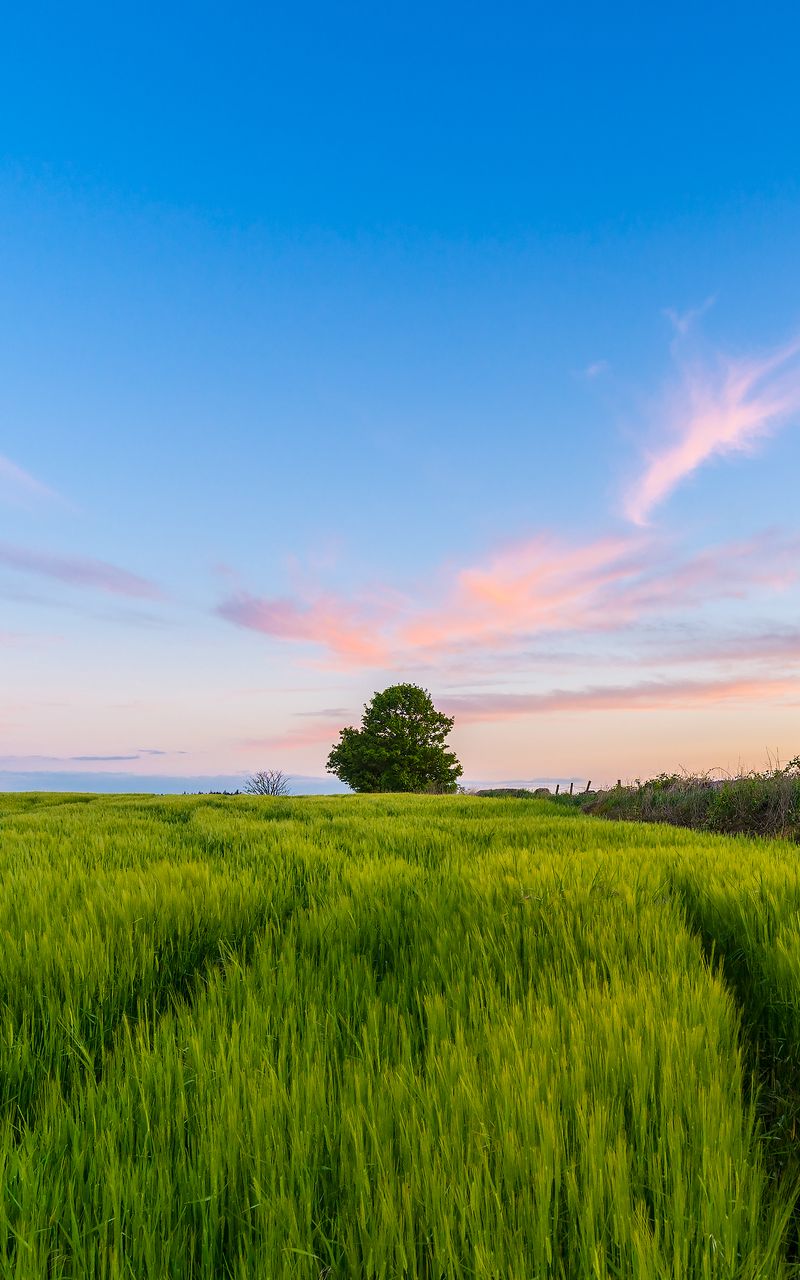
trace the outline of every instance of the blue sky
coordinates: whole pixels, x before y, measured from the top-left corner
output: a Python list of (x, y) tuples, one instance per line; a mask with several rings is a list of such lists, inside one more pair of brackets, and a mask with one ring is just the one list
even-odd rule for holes
[(6, 776), (72, 774), (233, 778), (258, 766), (320, 776), (331, 741), (376, 689), (398, 679), (419, 680), (457, 717), (454, 739), (469, 778), (618, 777), (677, 767), (746, 767), (797, 754), (800, 413), (800, 180), (794, 58), (800, 21), (790, 5), (676, 5), (657, 13), (640, 6), (322, 6), (64, 7), (36, 5), (9, 14), (0, 62), (0, 670), (0, 769)]

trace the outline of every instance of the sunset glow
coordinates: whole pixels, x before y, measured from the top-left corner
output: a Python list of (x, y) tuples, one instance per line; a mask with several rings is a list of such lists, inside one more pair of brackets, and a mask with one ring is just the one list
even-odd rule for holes
[[(435, 12), (280, 14), (218, 24), (203, 8), (183, 62), (167, 68), (142, 22), (120, 41), (55, 9), (45, 34), (20, 10), (11, 23), (18, 64), (4, 76), (9, 138), (0, 169), (5, 305), (0, 323), (0, 786), (202, 786), (269, 767), (319, 781), (331, 743), (376, 691), (397, 680), (419, 682), (451, 716), (465, 781), (632, 778), (672, 769), (746, 769), (800, 754), (800, 259), (793, 67), (757, 58), (751, 24), (731, 16), (723, 37), (709, 14), (683, 13), (693, 39), (664, 40), (638, 10), (579, 41), (569, 15), (523, 13), (468, 23), (448, 6)], [(753, 60), (743, 94), (727, 70)]]

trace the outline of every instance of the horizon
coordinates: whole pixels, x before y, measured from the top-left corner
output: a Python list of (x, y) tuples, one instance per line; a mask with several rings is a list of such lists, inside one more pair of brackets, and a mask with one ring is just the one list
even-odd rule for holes
[[(0, 793), (25, 793), (39, 791), (106, 795), (143, 794), (215, 794), (236, 792), (246, 794), (243, 789), (247, 779), (246, 775), (172, 775), (164, 774), (142, 775), (126, 772), (110, 772), (100, 773), (57, 771), (0, 771)], [(288, 797), (353, 794), (349, 787), (334, 776), (287, 775)], [(519, 787), (560, 786), (566, 789), (572, 783), (577, 787), (585, 786), (589, 779), (545, 777), (541, 778), (469, 779), (459, 784), (466, 790), (497, 786)]]
[(141, 783), (241, 777), (266, 767), (338, 791), (323, 775), (330, 746), (378, 689), (407, 680), (422, 685), (456, 724), (450, 739), (467, 776), (498, 786), (518, 778), (604, 781), (676, 771), (747, 770), (800, 753), (800, 515), (800, 198), (793, 57), (800, 16), (733, 5), (724, 19), (682, 3), (663, 16), (623, 3), (602, 16), (582, 3), (544, 15), (510, 4), (488, 12), (413, 5), (401, 14), (311, 5), (297, 12), (198, 8), (190, 30), (176, 6), (112, 15), (98, 5), (9, 15), (1, 94), (7, 124), (0, 161), (0, 222), (6, 304), (0, 316), (0, 662), (0, 791), (10, 779)]

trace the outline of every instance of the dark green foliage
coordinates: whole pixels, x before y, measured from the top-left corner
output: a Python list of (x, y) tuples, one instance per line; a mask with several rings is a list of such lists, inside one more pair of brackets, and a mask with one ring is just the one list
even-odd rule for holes
[(653, 822), (662, 822), (720, 833), (800, 838), (800, 758), (783, 767), (724, 780), (669, 774), (662, 774), (645, 782), (626, 787), (619, 787), (597, 795), (587, 807), (588, 812), (614, 819)]
[(594, 800), (597, 799), (598, 793), (594, 791), (585, 791), (572, 794), (568, 792), (562, 792), (552, 798), (555, 803), (563, 807), (580, 810), (587, 810)]
[(474, 793), (477, 797), (498, 799), (501, 798), (513, 798), (528, 799), (537, 797), (537, 794), (544, 795), (545, 793), (540, 789), (538, 793), (524, 788), (488, 788), (475, 791)]
[(533, 790), (522, 788), (488, 788), (478, 790), (472, 793), (478, 798), (501, 799), (544, 799), (563, 807), (578, 809), (587, 808), (598, 796), (597, 792), (583, 792), (571, 794), (565, 791), (556, 795), (545, 787), (540, 787)]
[(453, 726), (453, 719), (437, 711), (427, 691), (414, 684), (407, 683), (392, 686), (374, 696), (371, 702), (365, 705), (361, 728), (344, 727), (328, 758), (326, 769), (358, 792), (418, 792), (455, 793), (462, 768), (455, 754), (446, 748), (446, 739)]

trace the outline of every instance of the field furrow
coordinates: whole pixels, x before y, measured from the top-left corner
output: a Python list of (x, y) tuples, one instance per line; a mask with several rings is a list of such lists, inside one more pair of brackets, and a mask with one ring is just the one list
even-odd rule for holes
[[(64, 949), (51, 934), (38, 970), (33, 946), (11, 1010), (35, 1002), (46, 1012), (66, 988), (88, 1025), (105, 987), (130, 993), (170, 973), (170, 1000), (123, 1012), (102, 1042), (102, 1069), (37, 1068), (35, 1055), (24, 1061), (39, 1083), (30, 1125), (0, 1128), (0, 1273), (16, 1280), (164, 1280), (372, 1278), (570, 1280), (765, 1280), (796, 1275), (787, 1257), (792, 1197), (771, 1178), (742, 1052), (740, 1012), (723, 975), (708, 963), (679, 885), (696, 847), (713, 859), (714, 844), (687, 833), (607, 825), (533, 805), (432, 799), (212, 803), (131, 801), (5, 818), (5, 870), (17, 876), (16, 911), (29, 876), (30, 919), (46, 920), (60, 903)], [(52, 1013), (49, 1063), (73, 1052), (64, 1024)], [(138, 961), (127, 956), (145, 898), (151, 908)], [(209, 939), (201, 981), (174, 982)], [(51, 835), (21, 859), (20, 837), (35, 823)], [(235, 921), (253, 937), (246, 957), (235, 950)], [(2, 926), (19, 945), (24, 915)], [(158, 938), (173, 938), (173, 959), (165, 967)], [(83, 885), (61, 882), (60, 860)]]

